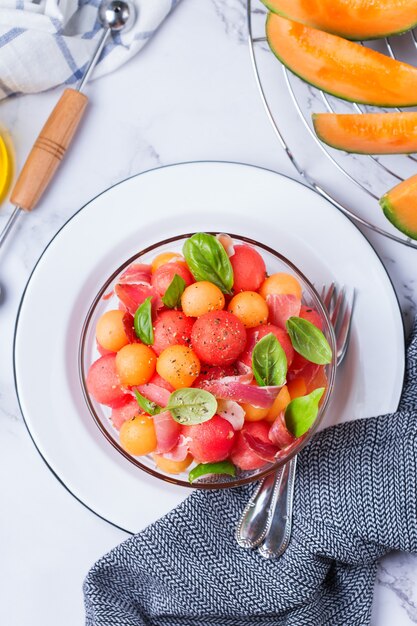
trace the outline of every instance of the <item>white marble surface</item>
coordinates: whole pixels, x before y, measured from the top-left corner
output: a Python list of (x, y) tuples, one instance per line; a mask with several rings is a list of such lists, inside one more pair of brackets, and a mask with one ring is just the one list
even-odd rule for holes
[[(2, 293), (0, 311), (0, 502), (1, 587), (0, 622), (9, 626), (48, 625), (72, 626), (83, 622), (81, 582), (89, 566), (100, 556), (127, 536), (95, 516), (72, 497), (49, 471), (33, 446), (20, 415), (14, 389), (12, 369), (12, 339), (17, 308), (29, 273), (49, 240), (75, 211), (98, 192), (132, 174), (160, 165), (183, 161), (207, 159), (236, 161), (256, 164), (294, 176), (294, 172), (274, 136), (261, 104), (252, 73), (246, 40), (244, 0), (183, 0), (170, 19), (143, 52), (115, 74), (91, 84), (88, 90), (91, 100), (90, 109), (65, 165), (37, 211), (23, 219), (0, 259)], [(417, 556), (395, 554), (384, 559), (379, 570), (373, 612), (373, 626), (407, 626), (417, 622)], [(21, 163), (41, 125), (59, 96), (56, 92), (4, 101), (0, 106), (0, 122), (12, 132), (17, 154), (17, 162)], [(367, 233), (391, 276), (398, 294), (408, 329), (417, 304), (416, 253), (375, 235)]]

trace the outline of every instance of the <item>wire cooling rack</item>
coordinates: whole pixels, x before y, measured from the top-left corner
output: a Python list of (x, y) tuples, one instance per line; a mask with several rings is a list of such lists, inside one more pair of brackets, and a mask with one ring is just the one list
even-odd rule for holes
[[(417, 249), (417, 242), (407, 237), (392, 226), (382, 213), (378, 201), (383, 194), (404, 179), (417, 173), (417, 155), (402, 155), (380, 156), (348, 154), (329, 147), (317, 138), (312, 125), (311, 116), (312, 112), (361, 113), (386, 110), (397, 111), (402, 109), (382, 109), (344, 101), (307, 84), (285, 68), (270, 50), (265, 37), (265, 23), (267, 10), (260, 0), (247, 0), (247, 17), (250, 53), (257, 83), (262, 100), (279, 141), (296, 170), (310, 186), (352, 219), (378, 233), (402, 244)], [(417, 39), (415, 30), (405, 34), (363, 44), (389, 56), (413, 64), (417, 58)], [(326, 159), (333, 167), (324, 167)]]

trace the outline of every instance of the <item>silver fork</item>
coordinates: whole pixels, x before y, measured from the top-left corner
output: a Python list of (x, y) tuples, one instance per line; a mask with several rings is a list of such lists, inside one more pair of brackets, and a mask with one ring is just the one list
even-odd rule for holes
[[(259, 546), (258, 551), (264, 558), (274, 558), (280, 556), (286, 549), (290, 540), (292, 523), (292, 508), (297, 457), (295, 456), (286, 464), (275, 473), (268, 476), (262, 480), (244, 510), (238, 524), (236, 532), (236, 538), (239, 545), (245, 548), (255, 548)], [(349, 337), (354, 301), (354, 289), (347, 296), (345, 287), (339, 289), (333, 282), (328, 289), (323, 287), (321, 297), (328, 311), (336, 335), (337, 365), (341, 363), (346, 353)]]

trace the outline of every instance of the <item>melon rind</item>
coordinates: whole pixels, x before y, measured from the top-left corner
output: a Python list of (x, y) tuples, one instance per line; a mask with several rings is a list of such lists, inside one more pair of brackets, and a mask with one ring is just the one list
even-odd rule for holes
[[(404, 234), (412, 239), (417, 240), (417, 229), (415, 230), (409, 227), (404, 223), (396, 212), (396, 208), (391, 201), (389, 194), (391, 192), (387, 192), (379, 201), (379, 203), (386, 217), (394, 226), (396, 228)], [(416, 212), (417, 210), (417, 201), (416, 203)]]

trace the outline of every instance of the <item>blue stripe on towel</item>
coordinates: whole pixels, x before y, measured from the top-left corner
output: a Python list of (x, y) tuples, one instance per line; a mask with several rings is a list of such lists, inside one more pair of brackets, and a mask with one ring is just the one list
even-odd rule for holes
[(83, 74), (82, 70), (78, 67), (66, 43), (64, 38), (61, 36), (56, 36), (55, 39), (58, 47), (61, 51), (69, 67), (73, 73), (74, 80), (77, 80), (81, 78)]
[(0, 37), (0, 48), (7, 44), (20, 35), (25, 32), (26, 32), (24, 28), (13, 28)]

